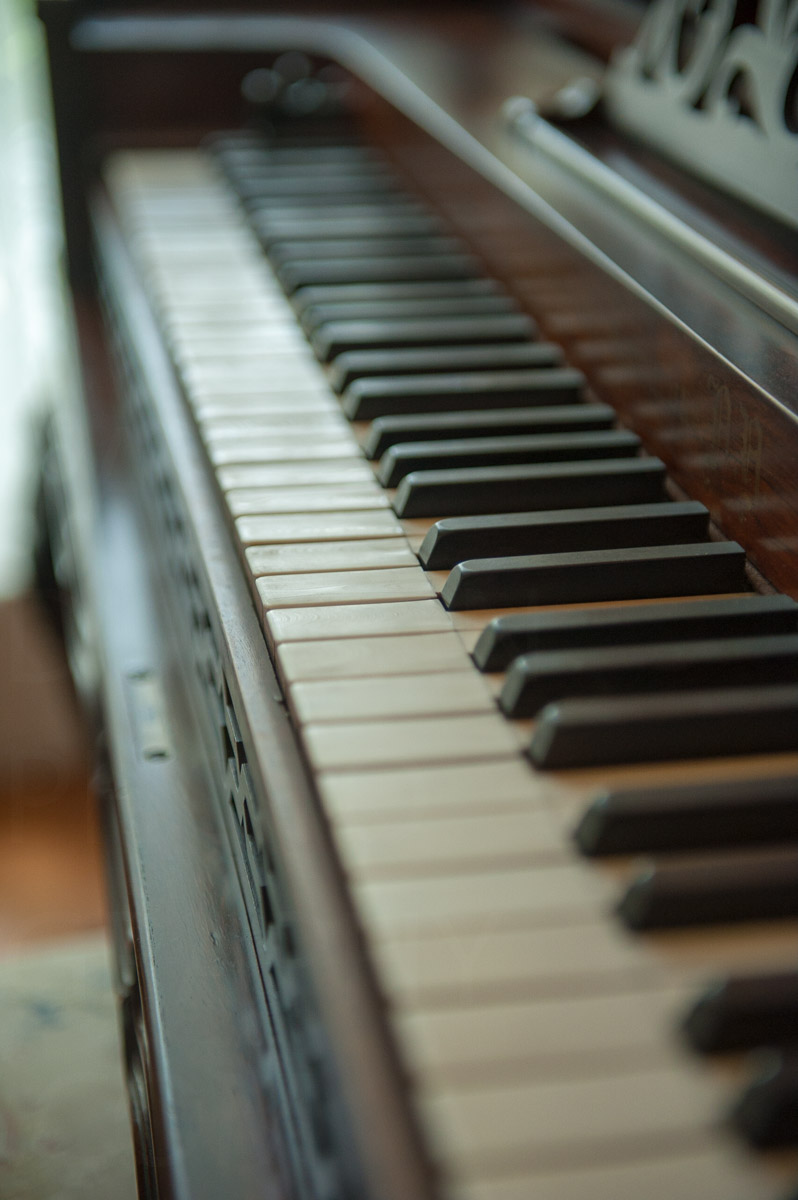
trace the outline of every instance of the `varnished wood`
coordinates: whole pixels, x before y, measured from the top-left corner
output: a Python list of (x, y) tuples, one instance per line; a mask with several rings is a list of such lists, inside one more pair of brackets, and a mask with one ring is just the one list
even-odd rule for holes
[(107, 917), (100, 836), (95, 797), (88, 780), (82, 772), (61, 781), (21, 780), (13, 787), (6, 786), (0, 793), (0, 952), (104, 927)]

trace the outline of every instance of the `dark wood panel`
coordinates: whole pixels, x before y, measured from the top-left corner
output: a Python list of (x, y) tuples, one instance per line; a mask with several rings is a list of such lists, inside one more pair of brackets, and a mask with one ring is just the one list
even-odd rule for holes
[[(596, 398), (615, 407), (624, 423), (641, 435), (648, 450), (666, 461), (673, 479), (692, 497), (705, 503), (724, 534), (743, 543), (753, 563), (773, 586), (798, 598), (798, 480), (795, 469), (798, 419), (790, 409), (798, 395), (798, 361), (786, 338), (776, 346), (762, 338), (759, 350), (755, 314), (749, 326), (752, 354), (767, 358), (761, 368), (776, 385), (770, 395), (637, 290), (627, 288), (371, 92), (362, 99), (369, 132), (449, 217), (493, 272), (503, 279), (539, 324), (544, 335), (563, 346), (568, 360), (586, 373)], [(652, 255), (640, 246), (641, 260)], [(653, 273), (658, 265), (642, 263)]]

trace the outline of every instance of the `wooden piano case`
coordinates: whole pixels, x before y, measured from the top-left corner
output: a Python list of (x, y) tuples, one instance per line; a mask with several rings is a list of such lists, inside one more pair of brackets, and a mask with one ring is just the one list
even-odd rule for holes
[[(718, 527), (745, 545), (755, 577), (798, 598), (798, 492), (795, 487), (797, 330), (761, 308), (633, 211), (624, 210), (568, 162), (526, 146), (498, 115), (509, 94), (501, 55), (518, 69), (506, 39), (529, 29), (527, 10), (500, 18), (485, 6), (462, 5), (380, 19), (372, 9), (343, 21), (324, 6), (306, 15), (132, 10), (41, 0), (52, 74), (72, 298), (84, 393), (52, 415), (43, 485), (57, 583), (68, 598), (68, 642), (74, 670), (96, 721), (124, 1046), (142, 1196), (195, 1200), (201, 1197), (433, 1198), (440, 1184), (415, 1114), (338, 861), (263, 642), (256, 613), (166, 351), (97, 175), (104, 153), (117, 147), (197, 146), (208, 134), (262, 119), (242, 97), (241, 81), (286, 49), (339, 63), (361, 129), (446, 217), (630, 427), (667, 463), (674, 485), (707, 504)], [(690, 215), (736, 238), (735, 207), (694, 183), (679, 198)], [(756, 219), (756, 257), (796, 280), (798, 251), (767, 219)], [(599, 26), (579, 21), (578, 5), (538, 11), (540, 29), (579, 27), (594, 49)], [(639, 169), (667, 195), (676, 173), (640, 151)], [(608, 161), (620, 152), (586, 123), (578, 137)], [(625, 9), (614, 14), (631, 38), (637, 14)], [(435, 48), (428, 63), (415, 59), (419, 43)]]

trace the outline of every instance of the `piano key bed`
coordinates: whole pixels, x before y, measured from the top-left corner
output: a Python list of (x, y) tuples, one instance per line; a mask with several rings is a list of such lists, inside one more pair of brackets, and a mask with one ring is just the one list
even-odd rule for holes
[[(798, 1026), (795, 949), (798, 911), (798, 604), (751, 587), (742, 548), (717, 536), (702, 505), (673, 495), (662, 465), (624, 428), (469, 250), (374, 151), (353, 139), (268, 143), (245, 133), (220, 136), (207, 151), (122, 152), (108, 159), (105, 178), (117, 219), (164, 336), (259, 614), (275, 669), (353, 900), (442, 1195), (463, 1200), (619, 1200), (673, 1196), (704, 1200), (786, 1196), (795, 1174), (798, 1088), (790, 1046)], [(769, 1047), (764, 1066), (739, 1054)]]

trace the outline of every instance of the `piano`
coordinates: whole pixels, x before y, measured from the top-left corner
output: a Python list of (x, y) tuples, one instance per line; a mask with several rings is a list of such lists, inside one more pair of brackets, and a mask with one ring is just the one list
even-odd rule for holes
[(66, 237), (71, 342), (42, 450), (42, 588), (57, 608), (75, 681), (96, 731), (98, 792), (105, 834), (121, 1033), (141, 1196), (163, 1200), (783, 1200), (798, 1193), (798, 821), (798, 316), (796, 30), (787, 5), (581, 3), (318, 6), (228, 12), (39, 0), (50, 60)]

